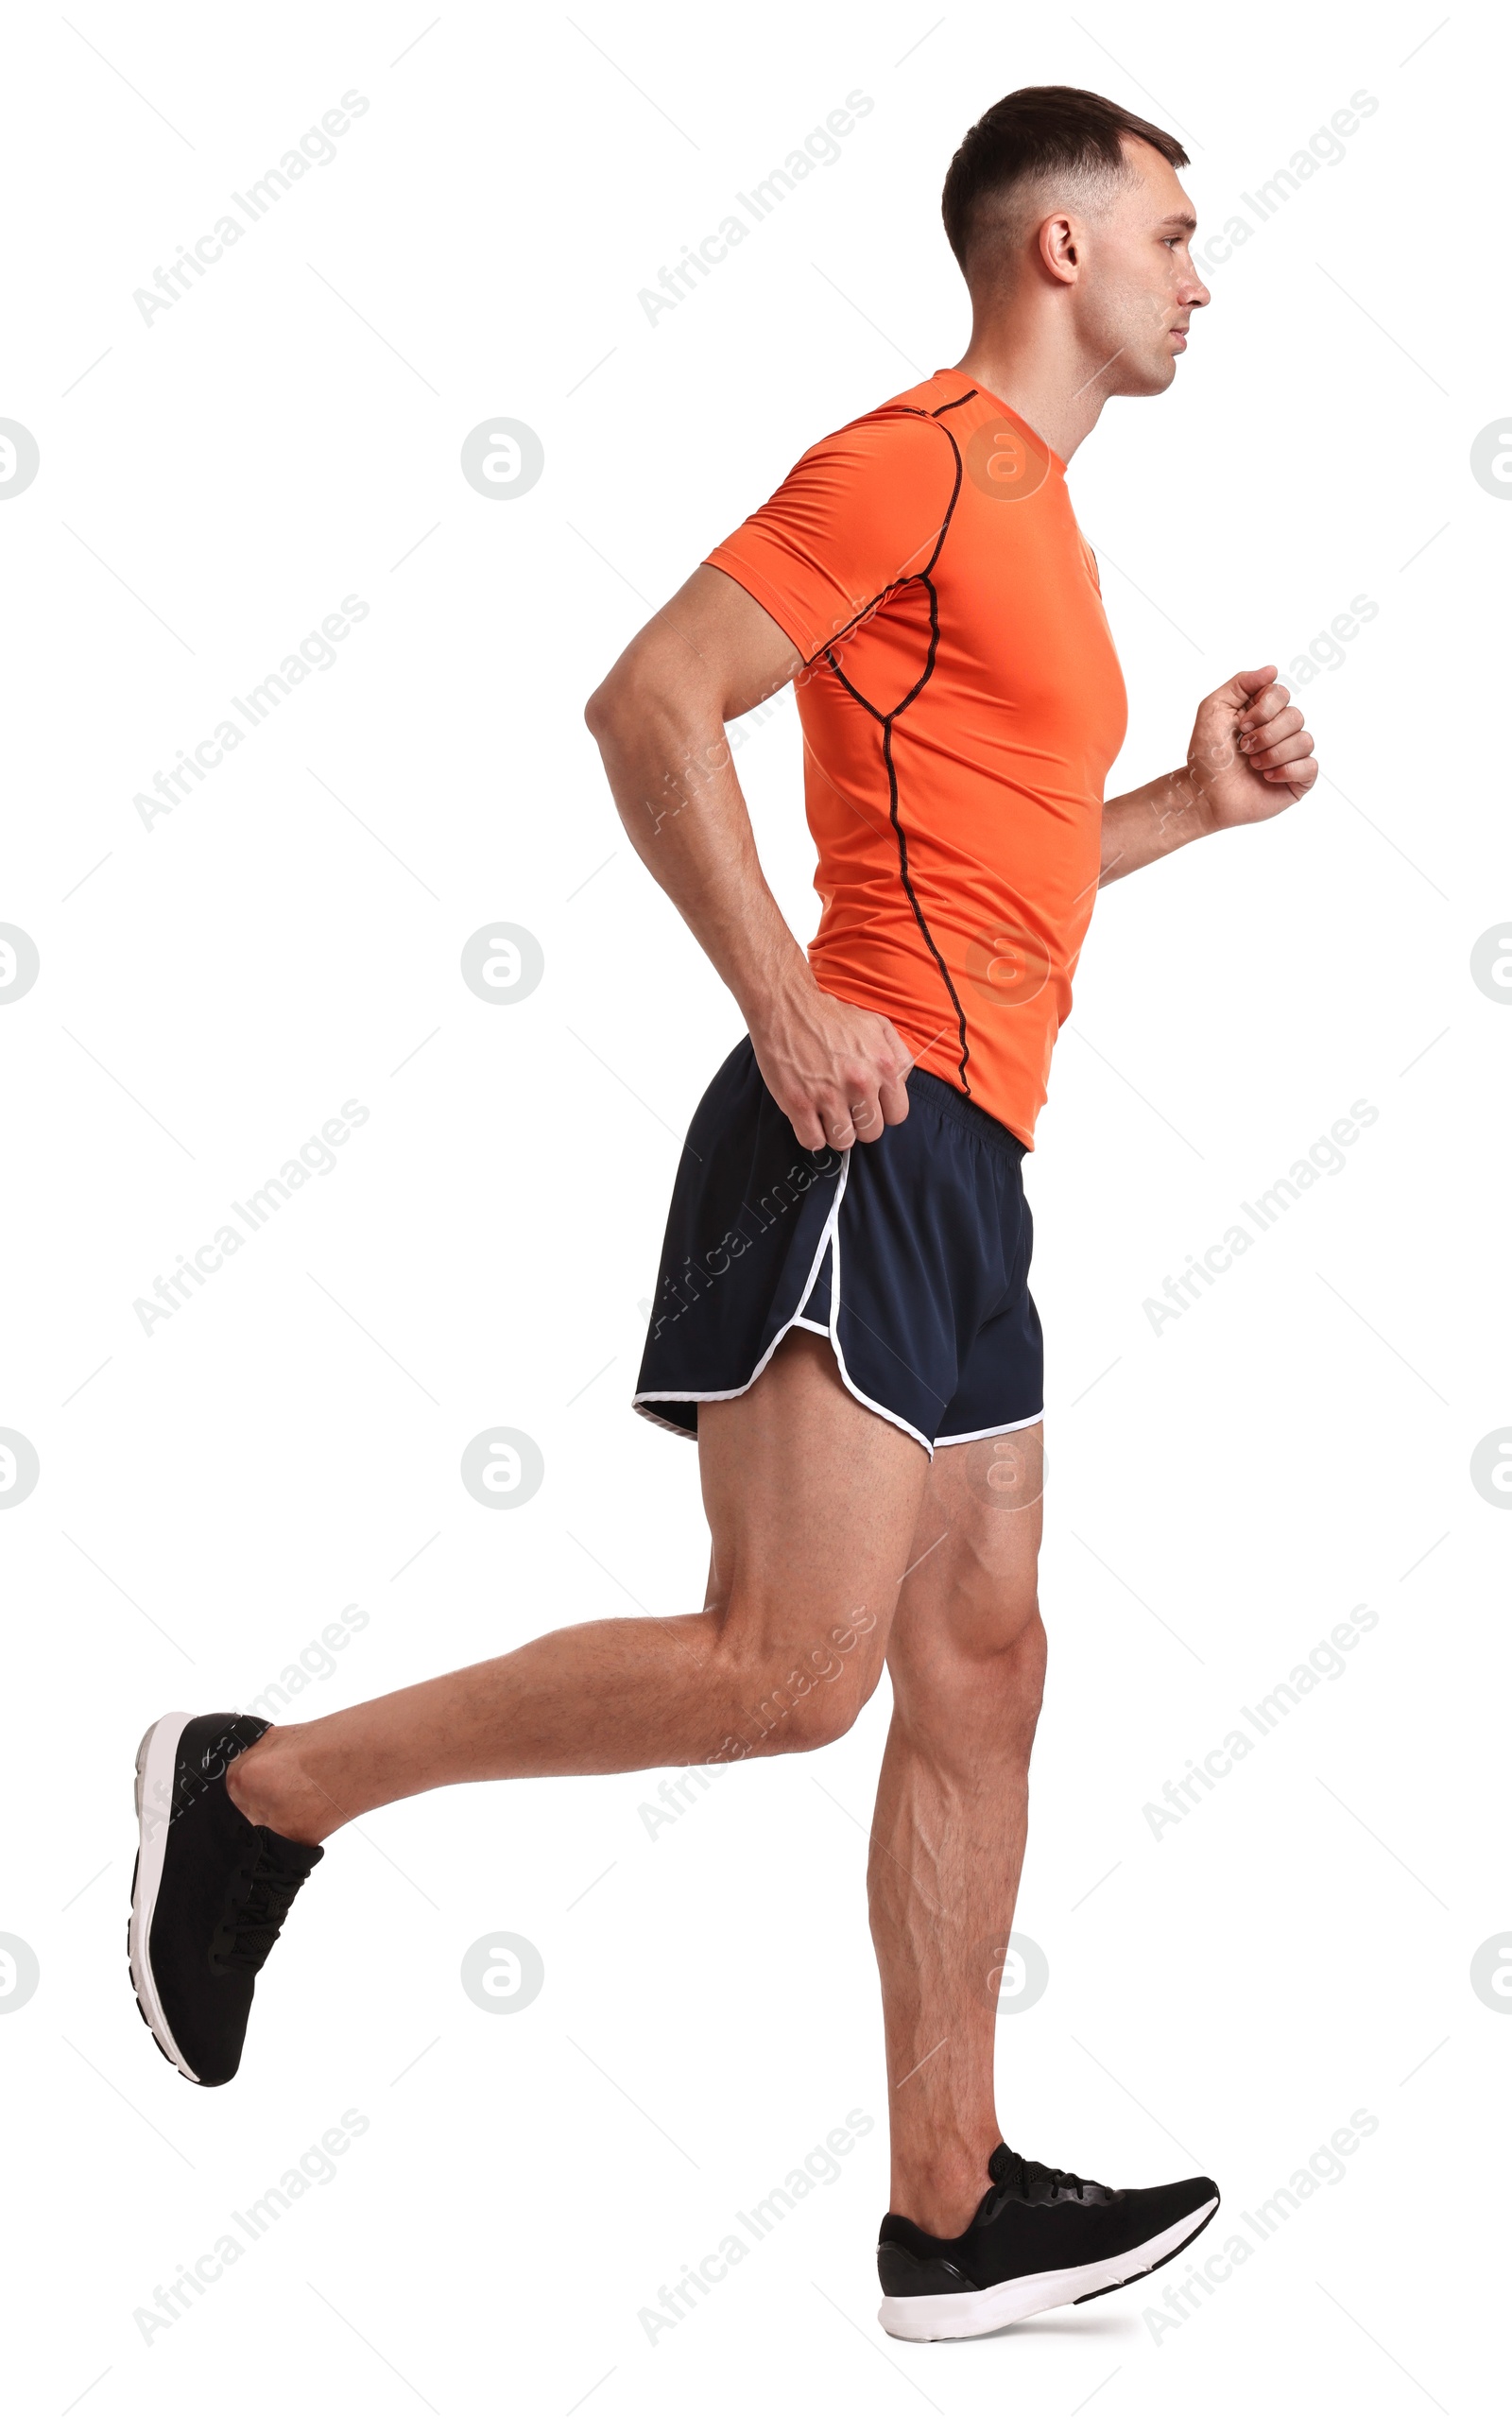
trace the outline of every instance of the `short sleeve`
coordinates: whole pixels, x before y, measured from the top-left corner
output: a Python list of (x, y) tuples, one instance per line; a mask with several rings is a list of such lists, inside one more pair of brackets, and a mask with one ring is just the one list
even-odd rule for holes
[(957, 480), (957, 457), (944, 430), (925, 415), (898, 410), (864, 419), (822, 440), (805, 453), (775, 493), (705, 560), (733, 578), (775, 619), (807, 663), (901, 582), (927, 569), (938, 547)]

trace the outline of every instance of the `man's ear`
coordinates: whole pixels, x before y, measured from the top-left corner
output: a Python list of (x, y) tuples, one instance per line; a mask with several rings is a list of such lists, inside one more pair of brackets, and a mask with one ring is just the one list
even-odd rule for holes
[(1049, 216), (1041, 224), (1039, 233), (1039, 248), (1042, 264), (1051, 276), (1065, 284), (1073, 283), (1079, 271), (1078, 233), (1074, 222), (1064, 212)]

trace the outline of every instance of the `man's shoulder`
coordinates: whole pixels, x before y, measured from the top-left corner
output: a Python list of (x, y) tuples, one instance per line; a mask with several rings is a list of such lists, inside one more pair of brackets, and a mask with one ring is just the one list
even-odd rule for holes
[(972, 392), (972, 384), (964, 374), (945, 371), (929, 375), (852, 418), (816, 444), (823, 446), (853, 436), (887, 436), (903, 441), (938, 417), (944, 407)]
[(799, 466), (861, 477), (870, 472), (891, 479), (916, 469), (924, 479), (950, 461), (951, 451), (940, 417), (945, 407), (971, 393), (971, 383), (958, 373), (936, 373), (889, 397), (813, 441), (805, 450)]

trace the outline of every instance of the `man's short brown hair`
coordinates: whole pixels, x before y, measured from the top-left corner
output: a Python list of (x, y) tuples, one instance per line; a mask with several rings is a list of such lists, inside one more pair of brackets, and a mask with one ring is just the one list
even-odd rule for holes
[(1174, 168), (1187, 165), (1189, 157), (1177, 139), (1093, 93), (1062, 86), (1022, 88), (995, 103), (969, 131), (952, 161), (943, 190), (942, 217), (952, 250), (965, 273), (973, 242), (1001, 214), (999, 208), (1012, 191), (1059, 172), (1103, 183), (1110, 190), (1125, 171), (1123, 139), (1132, 136), (1151, 145)]

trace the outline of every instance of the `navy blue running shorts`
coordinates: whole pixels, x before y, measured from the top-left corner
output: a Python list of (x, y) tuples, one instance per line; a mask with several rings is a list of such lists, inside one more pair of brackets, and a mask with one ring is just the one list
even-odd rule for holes
[(1042, 1414), (1042, 1336), (1028, 1284), (1033, 1225), (1022, 1186), (1022, 1144), (1004, 1126), (941, 1079), (917, 1069), (909, 1075), (907, 1119), (847, 1151), (804, 1149), (762, 1079), (748, 1038), (725, 1060), (694, 1115), (678, 1170), (662, 1249), (661, 1279), (634, 1400), (643, 1414), (684, 1436), (696, 1437), (698, 1405), (745, 1393), (793, 1326), (829, 1337), (849, 1392), (931, 1450), (1027, 1427)]

